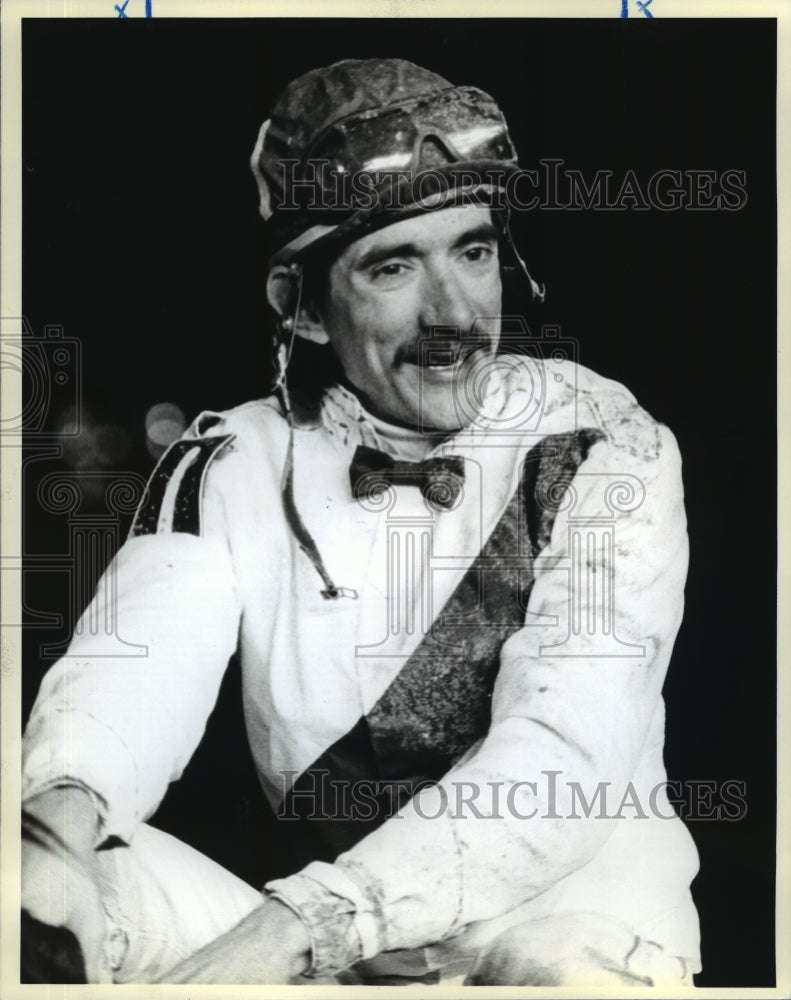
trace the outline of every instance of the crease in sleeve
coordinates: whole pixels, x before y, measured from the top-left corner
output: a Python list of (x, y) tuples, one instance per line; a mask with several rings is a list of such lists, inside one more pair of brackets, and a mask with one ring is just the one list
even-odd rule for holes
[(82, 709), (48, 708), (45, 704), (29, 726), (23, 751), (22, 801), (26, 801), (51, 788), (66, 785), (77, 785), (88, 792), (98, 809), (100, 840), (115, 836), (128, 844), (141, 820), (140, 801), (140, 785), (136, 762), (122, 736), (104, 721)]

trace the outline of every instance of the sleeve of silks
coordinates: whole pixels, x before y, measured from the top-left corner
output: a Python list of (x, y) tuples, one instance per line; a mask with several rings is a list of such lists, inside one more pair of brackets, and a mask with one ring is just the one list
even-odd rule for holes
[[(420, 947), (444, 939), (470, 923), (493, 918), (535, 897), (589, 862), (613, 831), (613, 822), (563, 821), (569, 810), (567, 788), (576, 781), (588, 797), (601, 781), (612, 783), (616, 803), (638, 767), (651, 722), (660, 708), (662, 686), (682, 612), (688, 552), (679, 452), (671, 432), (661, 427), (658, 453), (647, 457), (599, 440), (566, 489), (548, 544), (540, 554), (525, 625), (505, 643), (493, 696), (490, 730), (474, 751), (448, 772), (439, 784), (420, 792), (397, 814), (329, 866), (314, 862), (298, 876), (322, 883), (332, 894), (353, 900), (363, 957), (382, 951)], [(453, 807), (460, 787), (487, 789), (500, 782), (501, 806), (497, 820), (478, 819), (469, 808), (461, 815)], [(542, 772), (558, 772), (562, 778), (553, 784)]]
[[(222, 501), (210, 475), (203, 491), (202, 453), (181, 441), (181, 462), (169, 461), (170, 474), (165, 477), (167, 454), (155, 471), (135, 523), (139, 524), (144, 505), (149, 504), (145, 529), (123, 545), (101, 578), (94, 598), (77, 625), (67, 653), (44, 677), (23, 741), (23, 800), (58, 784), (80, 784), (93, 795), (100, 812), (99, 841), (112, 835), (128, 842), (138, 824), (153, 813), (170, 783), (179, 777), (201, 739), (229, 659), (235, 650), (240, 616)], [(165, 516), (168, 503), (181, 521)], [(107, 623), (118, 641), (108, 644)], [(192, 483), (183, 476), (192, 461)], [(150, 510), (155, 493), (159, 496), (157, 510)]]

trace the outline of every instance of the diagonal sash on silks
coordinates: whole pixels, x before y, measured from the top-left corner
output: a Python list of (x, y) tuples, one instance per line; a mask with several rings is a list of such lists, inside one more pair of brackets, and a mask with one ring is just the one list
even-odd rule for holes
[[(487, 733), (491, 718), (491, 700), (503, 643), (522, 626), (535, 577), (533, 561), (548, 543), (561, 498), (553, 491), (553, 504), (547, 505), (550, 484), (568, 483), (594, 443), (604, 435), (597, 429), (548, 436), (526, 454), (519, 483), (502, 516), (428, 632), (370, 711), (298, 776), (281, 805), (279, 814), (297, 869), (312, 860), (332, 861), (400, 808), (420, 788), (438, 781), (475, 742)], [(520, 539), (529, 538), (529, 551), (514, 565)], [(365, 788), (365, 795), (349, 802), (350, 788)]]

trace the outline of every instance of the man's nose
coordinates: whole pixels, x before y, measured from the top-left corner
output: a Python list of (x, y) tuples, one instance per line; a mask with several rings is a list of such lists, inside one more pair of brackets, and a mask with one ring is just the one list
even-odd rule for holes
[(475, 319), (475, 312), (467, 292), (459, 276), (455, 274), (451, 268), (441, 266), (427, 267), (424, 277), (421, 301), (420, 320), (422, 328), (427, 331), (436, 326), (457, 328), (462, 334), (470, 329)]

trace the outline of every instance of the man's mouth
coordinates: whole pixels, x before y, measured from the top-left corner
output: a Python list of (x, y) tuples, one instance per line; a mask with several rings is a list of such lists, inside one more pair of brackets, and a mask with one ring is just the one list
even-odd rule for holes
[(458, 368), (467, 356), (460, 351), (454, 351), (452, 352), (441, 352), (438, 356), (435, 352), (431, 352), (428, 357), (420, 359), (419, 366), (429, 371), (445, 371)]
[(410, 349), (405, 352), (401, 359), (403, 363), (410, 364), (430, 372), (450, 372), (459, 369), (473, 353), (488, 353), (490, 345), (479, 342), (463, 344), (456, 341), (443, 342), (434, 341), (429, 345), (422, 345), (421, 349)]

